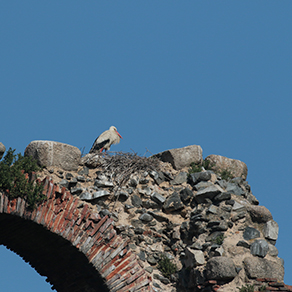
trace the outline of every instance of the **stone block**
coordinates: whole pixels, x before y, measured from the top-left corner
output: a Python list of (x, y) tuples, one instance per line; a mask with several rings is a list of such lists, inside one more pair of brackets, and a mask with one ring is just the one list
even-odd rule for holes
[(189, 166), (193, 162), (196, 164), (201, 164), (203, 160), (202, 154), (202, 150), (201, 146), (197, 145), (191, 145), (181, 148), (177, 148), (164, 151), (154, 155), (154, 156), (158, 158), (162, 161), (164, 162), (168, 162), (172, 164), (173, 168), (177, 170)]
[(257, 256), (264, 258), (267, 254), (269, 250), (269, 245), (265, 240), (261, 239), (253, 242), (250, 247), (251, 254)]
[(236, 269), (234, 263), (232, 259), (228, 257), (222, 257), (219, 256), (209, 259), (206, 265), (206, 276), (208, 280), (216, 280), (229, 281), (235, 278), (237, 274)]
[[(219, 172), (223, 171), (224, 170), (228, 170), (232, 173), (234, 177), (240, 177), (244, 179), (245, 180), (247, 176), (248, 170), (246, 164), (240, 160), (232, 159), (223, 156), (217, 155), (211, 155), (207, 156), (205, 160), (210, 161), (211, 167), (214, 171)], [(213, 166), (211, 165), (214, 164)]]
[(263, 206), (257, 206), (249, 205), (247, 208), (247, 210), (250, 214), (252, 221), (258, 223), (264, 223), (269, 221), (273, 219), (271, 212), (265, 207)]
[(26, 148), (24, 154), (27, 156), (31, 156), (36, 159), (39, 165), (42, 166), (49, 167), (54, 166), (59, 167), (67, 171), (76, 171), (78, 168), (81, 156), (80, 150), (76, 147), (66, 144), (58, 142), (50, 141), (32, 141)]
[(253, 256), (254, 257), (249, 257), (245, 258), (243, 262), (247, 276), (252, 279), (261, 278), (274, 278), (278, 280), (279, 281), (283, 281), (284, 275), (284, 267), (280, 263), (273, 261), (268, 260), (266, 259)]
[(197, 203), (201, 203), (205, 202), (205, 199), (211, 199), (211, 200), (217, 195), (223, 192), (223, 190), (220, 186), (216, 185), (214, 185), (206, 188), (200, 189), (194, 196), (195, 199)]
[(193, 250), (187, 247), (185, 250), (185, 254), (184, 263), (186, 268), (192, 268), (199, 265), (204, 265), (205, 263), (204, 253), (200, 250)]
[(164, 211), (167, 213), (174, 211), (176, 211), (182, 209), (184, 206), (183, 202), (182, 202), (178, 193), (176, 192), (175, 191), (172, 195), (167, 198), (163, 206)]
[(265, 238), (273, 240), (277, 240), (278, 236), (279, 228), (278, 223), (273, 220), (269, 220), (271, 221), (266, 222), (264, 229), (264, 234)]

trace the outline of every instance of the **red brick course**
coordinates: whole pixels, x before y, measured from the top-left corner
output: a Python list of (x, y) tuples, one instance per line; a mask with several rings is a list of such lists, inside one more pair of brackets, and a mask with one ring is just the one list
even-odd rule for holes
[[(111, 291), (123, 292), (130, 291), (153, 291), (151, 278), (147, 277), (147, 273), (140, 265), (137, 256), (129, 250), (128, 246), (129, 242), (124, 240), (118, 235), (113, 227), (113, 219), (106, 216), (102, 218), (99, 214), (91, 210), (90, 206), (72, 195), (64, 188), (60, 189), (48, 176), (41, 182), (44, 187), (43, 194), (48, 198), (33, 211), (27, 209), (25, 200), (20, 198), (9, 199), (8, 195), (4, 193), (0, 193), (0, 212), (17, 216), (26, 220), (30, 220), (59, 235), (69, 241), (87, 257), (89, 265), (91, 262), (98, 272), (104, 279), (106, 284)], [(35, 174), (26, 177), (33, 180)]]

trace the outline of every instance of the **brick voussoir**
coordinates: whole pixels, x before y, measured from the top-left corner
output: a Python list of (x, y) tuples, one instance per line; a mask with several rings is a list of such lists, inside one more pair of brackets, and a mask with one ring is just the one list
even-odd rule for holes
[(58, 225), (63, 215), (63, 213), (59, 213), (55, 218), (55, 220), (51, 230), (52, 232), (56, 233)]
[(96, 234), (93, 238), (94, 243), (91, 248), (90, 248), (86, 254), (90, 262), (91, 262), (91, 261), (96, 255), (99, 249), (99, 247), (100, 249), (104, 240), (103, 238), (98, 236), (98, 234)]
[(100, 272), (103, 276), (104, 277), (108, 276), (113, 270), (112, 271), (112, 266), (115, 270), (121, 262), (121, 261), (125, 261), (129, 256), (125, 256), (122, 258), (118, 255), (115, 257), (101, 269), (100, 268)]
[(74, 214), (75, 213), (71, 210), (76, 210), (77, 206), (79, 202), (79, 201), (78, 199), (73, 197), (73, 202), (71, 208), (70, 207), (70, 212), (68, 214), (66, 219), (71, 220), (73, 218)]
[(62, 217), (57, 227), (57, 229), (59, 232), (60, 234), (63, 231), (65, 222), (67, 222), (66, 219), (67, 215), (73, 200), (73, 198), (72, 197), (67, 200), (66, 199), (66, 204), (62, 212)]
[(45, 195), (47, 194), (47, 192), (49, 185), (50, 179), (47, 175), (41, 182), (41, 183), (43, 186), (43, 190), (42, 194)]
[[(90, 240), (86, 239), (83, 243), (81, 243), (79, 248), (84, 254), (88, 254), (88, 252), (92, 247), (96, 241), (96, 237), (92, 237), (89, 235), (88, 234), (90, 233), (87, 233), (88, 238), (90, 238)], [(110, 239), (111, 239), (111, 237), (115, 234), (109, 234), (107, 238)]]
[(109, 226), (113, 223), (114, 220), (112, 218), (108, 218), (104, 224), (100, 227), (99, 232), (104, 233), (104, 232), (108, 227)]
[(0, 213), (3, 213), (4, 199), (4, 193), (0, 193)]
[(131, 262), (131, 254), (126, 254), (126, 256), (120, 259), (118, 255), (105, 266), (103, 268), (100, 272), (103, 277), (106, 278), (114, 271), (117, 269), (121, 270)]
[(21, 217), (23, 217), (23, 216), (25, 209), (26, 203), (24, 199), (21, 199), (20, 202), (19, 211), (18, 215)]
[(22, 204), (22, 198), (18, 197), (17, 200), (16, 204), (16, 208), (14, 214), (19, 216), (20, 212), (21, 202)]
[[(147, 286), (149, 286), (150, 282), (149, 278), (145, 275), (143, 276), (141, 276), (138, 280), (139, 283), (134, 282), (126, 287), (126, 288), (120, 290), (119, 292), (132, 292), (140, 290), (141, 292), (140, 288)], [(142, 292), (144, 290), (143, 288)]]
[(105, 272), (103, 276), (109, 281), (110, 280), (114, 277), (116, 273), (118, 273), (128, 266), (130, 264), (135, 260), (135, 256), (132, 254), (128, 253), (127, 257), (124, 258), (121, 262), (117, 262), (117, 265), (115, 265), (115, 263), (112, 264), (116, 266), (115, 271), (108, 273)]
[(107, 215), (101, 219), (96, 225), (94, 229), (92, 231), (90, 235), (91, 236), (93, 236), (98, 230), (99, 232), (99, 229), (104, 222), (108, 219), (108, 215)]
[[(119, 278), (126, 279), (127, 279), (128, 276), (129, 278), (130, 272), (136, 265), (137, 263), (133, 259), (132, 257), (123, 263), (124, 264), (120, 267), (120, 271), (118, 272)], [(114, 277), (116, 272), (115, 270), (113, 273), (109, 274), (107, 278), (108, 282), (108, 284), (111, 284), (115, 282), (115, 280), (113, 280), (117, 277)], [(116, 283), (115, 285), (117, 285)]]
[[(75, 246), (79, 249), (81, 249), (81, 248), (86, 242), (89, 237), (89, 231), (84, 228), (83, 227), (83, 232), (84, 232), (80, 239), (78, 244)], [(91, 236), (90, 238), (92, 238)]]
[(30, 220), (33, 221), (35, 221), (35, 219), (37, 215), (40, 210), (39, 207), (41, 206), (39, 206), (33, 210), (31, 216)]
[(78, 225), (80, 225), (83, 219), (88, 212), (89, 207), (86, 203), (81, 212), (81, 216), (77, 222), (75, 223)]
[[(117, 281), (113, 283), (110, 287), (112, 291), (120, 291), (121, 289), (128, 292), (130, 287), (134, 287), (136, 284), (134, 281), (144, 274), (145, 272), (144, 270), (140, 270), (140, 271), (136, 273), (132, 276), (128, 277), (128, 275), (126, 276), (121, 277), (121, 280), (123, 281)], [(121, 282), (121, 284), (114, 289), (112, 290), (116, 285), (114, 284), (120, 284), (117, 282)], [(123, 289), (122, 289), (125, 285), (126, 287)], [(131, 286), (131, 282), (132, 284)], [(128, 290), (125, 290), (126, 289)]]
[(105, 246), (106, 249), (105, 250), (104, 249), (105, 253), (102, 258), (101, 258), (95, 263), (99, 265), (99, 269), (100, 269), (106, 265), (110, 260), (111, 262), (112, 257), (111, 256), (113, 253), (112, 243), (113, 242), (117, 240), (117, 236), (113, 236), (115, 237), (112, 237), (112, 242), (108, 242)]
[(45, 196), (46, 194), (47, 200), (52, 199), (53, 195), (54, 185), (52, 181), (50, 179), (47, 190)]
[(92, 264), (96, 266), (98, 269), (99, 267), (100, 261), (102, 261), (104, 256), (105, 257), (106, 257), (107, 252), (111, 250), (109, 246), (109, 244), (103, 244), (105, 245), (101, 245), (98, 247), (97, 248), (99, 251), (97, 255), (96, 253), (96, 255), (92, 260)]
[(3, 204), (3, 212), (6, 213), (7, 213), (8, 198), (7, 194), (5, 194)]
[(78, 227), (75, 222), (74, 230), (75, 230), (70, 240), (71, 242), (75, 242), (78, 237), (80, 237), (81, 238), (84, 232), (84, 224), (79, 225)]

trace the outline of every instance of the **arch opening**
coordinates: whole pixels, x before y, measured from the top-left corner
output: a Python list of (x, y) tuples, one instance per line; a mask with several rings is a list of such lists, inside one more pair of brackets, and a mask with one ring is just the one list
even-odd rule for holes
[(52, 288), (59, 292), (108, 292), (110, 291), (96, 269), (88, 261), (85, 255), (81, 252), (68, 241), (58, 235), (51, 232), (42, 226), (14, 215), (6, 214), (0, 214), (0, 245), (3, 245), (20, 256), (24, 261), (29, 263), (41, 276), (47, 277), (46, 281), (53, 285)]

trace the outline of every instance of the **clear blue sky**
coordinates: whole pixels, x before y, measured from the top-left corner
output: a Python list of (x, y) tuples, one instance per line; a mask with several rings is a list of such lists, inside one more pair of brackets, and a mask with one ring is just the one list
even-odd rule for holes
[[(249, 172), (247, 180), (260, 203), (269, 209), (280, 227), (280, 233), (276, 246), (279, 250), (279, 256), (285, 260), (285, 282), (292, 285), (291, 220), (292, 111), (292, 37), (292, 0), (272, 1), (150, 1), (30, 1), (17, 0), (13, 1), (0, 1), (0, 69), (1, 121), (0, 140), (7, 148), (11, 147), (22, 153), (32, 140), (52, 140), (71, 144), (88, 152), (95, 138), (103, 131), (115, 124), (123, 139), (120, 144), (112, 147), (113, 151), (134, 151), (142, 155), (148, 150), (153, 153), (194, 144), (202, 146), (204, 157), (215, 154), (241, 160), (247, 164)], [(51, 291), (50, 286), (17, 256), (1, 248), (0, 276), (1, 290), (6, 291)], [(11, 277), (12, 272), (23, 276), (28, 282), (15, 281)], [(5, 260), (9, 256), (17, 259)]]

